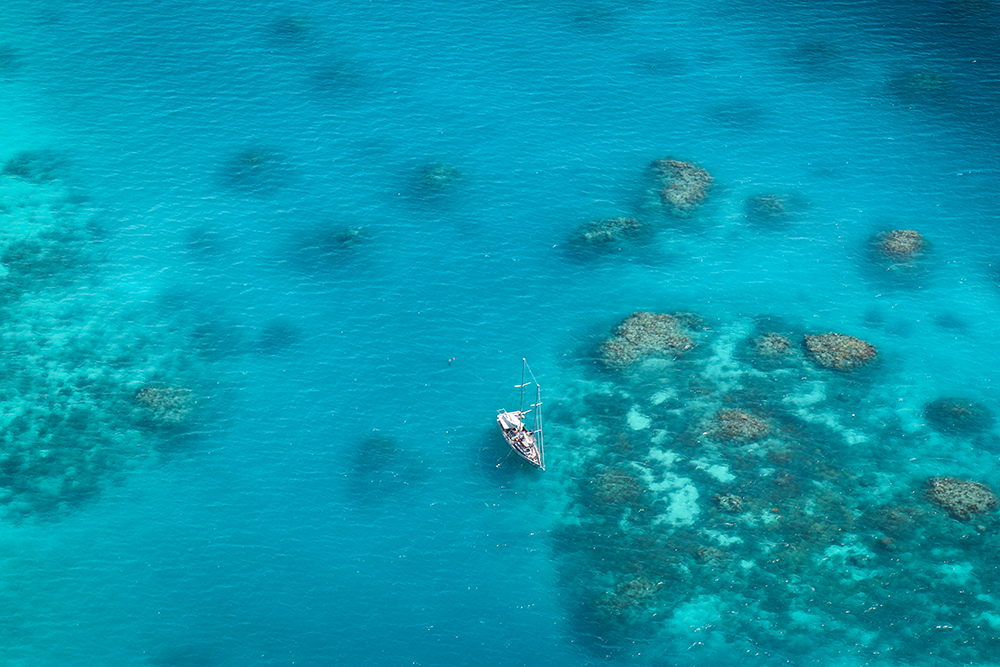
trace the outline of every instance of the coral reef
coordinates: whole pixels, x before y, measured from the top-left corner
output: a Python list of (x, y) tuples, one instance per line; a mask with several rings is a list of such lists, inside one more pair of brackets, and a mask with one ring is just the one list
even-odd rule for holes
[(677, 217), (690, 217), (706, 199), (713, 179), (709, 172), (691, 163), (669, 158), (653, 161), (651, 167), (660, 201), (668, 213)]
[(678, 315), (660, 314), (648, 312), (638, 312), (632, 314), (617, 326), (612, 336), (601, 343), (599, 352), (602, 360), (609, 367), (616, 369), (625, 369), (648, 357), (674, 358), (683, 354), (695, 345), (690, 328), (685, 326), (684, 319)]
[(334, 226), (323, 226), (296, 234), (291, 250), (297, 260), (309, 265), (314, 269), (325, 269), (342, 267), (346, 261), (358, 256), (358, 251), (368, 239), (368, 234), (365, 228), (357, 226)]
[(55, 517), (96, 496), (127, 471), (155, 464), (162, 447), (176, 437), (193, 401), (193, 393), (176, 387), (197, 385), (199, 371), (188, 355), (183, 334), (153, 312), (128, 307), (129, 299), (103, 280), (96, 245), (94, 214), (86, 198), (66, 184), (65, 164), (58, 153), (19, 154), (0, 175), (0, 219), (5, 233), (0, 239), (0, 255), (7, 271), (0, 294), (0, 372), (6, 380), (0, 390), (0, 513), (8, 521), (38, 516)]
[(724, 409), (717, 411), (711, 421), (709, 434), (717, 440), (739, 444), (757, 441), (767, 436), (770, 432), (770, 426), (762, 419), (739, 409)]
[(714, 499), (719, 508), (726, 512), (737, 513), (741, 511), (743, 507), (743, 499), (739, 496), (732, 494), (714, 495)]
[(998, 502), (997, 497), (990, 488), (981, 483), (952, 477), (933, 477), (926, 482), (925, 491), (927, 498), (957, 519), (966, 520), (987, 512), (991, 512), (997, 508)]
[(940, 432), (955, 435), (974, 435), (990, 429), (994, 424), (995, 420), (991, 411), (981, 403), (967, 398), (953, 397), (943, 397), (926, 404), (924, 411), (924, 415), (930, 425)]
[(634, 470), (626, 466), (604, 466), (589, 482), (586, 504), (591, 510), (598, 513), (608, 513), (612, 515), (618, 515), (626, 508), (637, 505), (643, 498), (648, 490)]
[(821, 366), (841, 371), (854, 371), (871, 364), (877, 357), (877, 350), (875, 346), (860, 339), (852, 336), (836, 333), (828, 333), (819, 335), (805, 335), (805, 342), (806, 352), (813, 361)]
[(924, 249), (926, 244), (921, 234), (915, 230), (909, 229), (896, 229), (884, 232), (878, 235), (875, 240), (876, 247), (882, 256), (894, 261), (909, 261), (918, 256)]
[(420, 174), (420, 182), (423, 187), (429, 191), (434, 192), (442, 192), (453, 188), (462, 176), (460, 171), (452, 165), (443, 163), (431, 163), (422, 168)]
[(764, 193), (751, 196), (744, 202), (744, 215), (748, 221), (761, 227), (784, 228), (794, 221), (801, 213), (804, 207), (801, 197), (792, 194), (772, 193)]
[(753, 353), (758, 357), (766, 359), (774, 359), (784, 357), (794, 353), (795, 349), (790, 339), (777, 333), (771, 332), (755, 338), (752, 342)]
[(158, 424), (172, 426), (182, 424), (190, 419), (192, 411), (196, 403), (194, 393), (189, 389), (180, 387), (148, 385), (137, 390), (134, 397), (137, 404), (142, 407), (147, 417), (152, 421)]
[(12, 176), (36, 184), (47, 184), (64, 177), (67, 173), (68, 159), (61, 153), (53, 150), (44, 149), (38, 150), (23, 151), (16, 154), (7, 161), (0, 172), (4, 176)]
[(649, 226), (634, 218), (626, 217), (616, 217), (603, 219), (590, 222), (582, 226), (576, 233), (576, 240), (581, 244), (592, 247), (610, 247), (619, 246), (648, 234), (650, 230)]
[(749, 219), (768, 220), (779, 219), (787, 217), (789, 213), (789, 197), (776, 194), (762, 194), (753, 196), (747, 199), (745, 206), (745, 213)]
[(649, 608), (655, 602), (663, 584), (641, 574), (617, 583), (612, 590), (605, 591), (595, 602), (595, 610), (603, 625), (617, 625), (621, 627), (632, 628), (638, 623), (653, 616)]
[[(826, 368), (852, 370), (878, 357), (873, 347), (855, 338), (834, 334), (813, 337), (812, 364), (788, 340), (795, 326), (765, 317), (755, 323), (718, 324), (698, 338), (698, 353), (686, 355), (683, 363), (653, 366), (657, 372), (615, 375), (613, 389), (583, 373), (578, 400), (569, 398), (548, 423), (574, 455), (554, 470), (572, 496), (564, 501), (564, 521), (554, 532), (558, 563), (582, 634), (600, 637), (602, 646), (684, 647), (695, 627), (709, 643), (741, 638), (729, 648), (783, 656), (814, 652), (813, 633), (823, 632), (823, 643), (862, 663), (890, 651), (909, 664), (930, 664), (919, 657), (977, 664), (990, 661), (1000, 623), (991, 594), (1000, 584), (994, 557), (1000, 545), (996, 524), (997, 497), (983, 483), (937, 477), (917, 493), (896, 480), (913, 478), (913, 455), (923, 462), (941, 454), (938, 438), (915, 438), (896, 411), (898, 393), (886, 394), (877, 374), (831, 374)], [(775, 337), (761, 346), (798, 361), (763, 374), (756, 366), (757, 356), (745, 353), (773, 333)], [(649, 428), (627, 430), (628, 415), (637, 410), (650, 418)], [(913, 634), (913, 627), (949, 627), (949, 633)], [(967, 454), (991, 461), (985, 450)], [(697, 329), (696, 321), (683, 321), (689, 332)], [(644, 358), (633, 349), (623, 359)]]

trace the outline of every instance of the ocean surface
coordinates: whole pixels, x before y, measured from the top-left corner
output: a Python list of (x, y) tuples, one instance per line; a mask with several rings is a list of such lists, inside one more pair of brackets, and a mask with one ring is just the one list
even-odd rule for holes
[[(1000, 234), (1000, 4), (992, 0), (632, 2), (605, 0), (405, 2), (5, 0), (0, 44), (0, 667), (236, 667), (294, 665), (1000, 665), (1000, 524), (992, 491), (1000, 491)], [(509, 452), (495, 425), (496, 409), (516, 407), (523, 357), (543, 389), (547, 470), (538, 471)], [(608, 356), (634, 312), (658, 313), (670, 332), (626, 359)], [(655, 165), (670, 157), (696, 177), (679, 185), (690, 208), (671, 210)], [(901, 255), (881, 247), (890, 230), (917, 230), (923, 246)], [(830, 332), (850, 337), (832, 362), (807, 344)]]

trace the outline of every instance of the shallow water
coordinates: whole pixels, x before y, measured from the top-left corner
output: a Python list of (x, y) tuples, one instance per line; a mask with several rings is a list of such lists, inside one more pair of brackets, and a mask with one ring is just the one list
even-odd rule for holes
[[(3, 663), (12, 665), (546, 664), (910, 664), (995, 663), (1000, 626), (994, 514), (955, 519), (925, 498), (926, 479), (943, 474), (1000, 487), (996, 424), (972, 433), (935, 429), (924, 407), (939, 397), (961, 397), (995, 415), (1000, 257), (995, 236), (998, 6), (990, 2), (710, 3), (201, 3), (13, 2), (0, 31), (2, 253), (0, 339), (3, 351), (0, 556)], [(599, 345), (625, 317), (637, 311), (697, 313), (704, 323), (691, 354), (619, 373), (600, 363)], [(546, 391), (549, 470), (538, 474), (508, 455), (492, 423), (493, 411), (514, 401), (521, 357), (527, 357)], [(648, 165), (667, 156), (696, 163), (714, 177), (707, 199), (691, 218), (666, 216), (649, 196)], [(878, 347), (878, 363), (854, 374), (825, 370), (800, 354), (803, 334), (853, 335)], [(613, 248), (583, 248), (576, 235), (586, 222), (636, 216), (652, 233)], [(768, 438), (734, 445), (710, 436), (714, 414), (733, 407), (767, 420)], [(929, 245), (916, 263), (892, 263), (871, 250), (872, 238), (891, 229), (918, 229)], [(747, 340), (770, 330), (794, 341), (794, 359), (774, 364), (754, 358)], [(775, 219), (748, 214), (749, 198), (780, 196), (790, 212)], [(724, 511), (715, 496), (740, 496), (741, 511)], [(452, 166), (436, 184), (425, 179), (429, 165)]]

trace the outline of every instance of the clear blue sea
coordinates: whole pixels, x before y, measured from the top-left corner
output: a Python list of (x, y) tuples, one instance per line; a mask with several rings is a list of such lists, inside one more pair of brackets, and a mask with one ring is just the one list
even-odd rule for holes
[[(551, 2), (181, 1), (6, 0), (0, 35), (0, 667), (150, 667), (578, 665), (1000, 665), (1000, 524), (990, 490), (1000, 492), (1000, 235), (1000, 3), (990, 0), (808, 2), (555, 0)], [(602, 343), (634, 312), (683, 315), (692, 348), (618, 368), (602, 357)], [(496, 409), (515, 407), (523, 357), (545, 392), (547, 471), (539, 472), (510, 454), (495, 425)], [(705, 199), (690, 216), (665, 212), (650, 176), (651, 163), (666, 158), (692, 163), (712, 175)], [(877, 359), (855, 370), (820, 365), (804, 336), (846, 334), (877, 347)], [(640, 221), (643, 235), (592, 246), (580, 240), (588, 224), (621, 217)], [(926, 243), (914, 258), (889, 257), (875, 247), (886, 230), (917, 230)], [(932, 492), (938, 479), (955, 479), (981, 504), (957, 510)], [(755, 342), (773, 332), (791, 344), (778, 358), (761, 356)], [(738, 413), (757, 432), (730, 438), (720, 420)]]

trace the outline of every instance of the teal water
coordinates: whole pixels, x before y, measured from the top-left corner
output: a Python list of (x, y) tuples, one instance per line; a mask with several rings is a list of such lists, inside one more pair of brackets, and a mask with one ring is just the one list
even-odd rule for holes
[[(931, 665), (1000, 663), (1000, 601), (995, 512), (956, 518), (927, 499), (927, 479), (949, 475), (1000, 489), (1000, 431), (987, 419), (957, 430), (940, 427), (925, 406), (944, 396), (998, 414), (997, 106), (999, 6), (991, 2), (711, 3), (443, 3), (11, 2), (0, 30), (0, 215), (1, 220), (0, 385), (0, 664), (182, 666), (369, 664)], [(698, 314), (692, 352), (618, 372), (600, 361), (600, 343), (637, 311)], [(540, 474), (509, 456), (493, 424), (495, 409), (509, 404), (525, 356), (546, 391), (549, 470)], [(649, 197), (648, 165), (667, 156), (696, 163), (714, 177), (706, 202), (688, 219), (663, 214)], [(804, 334), (853, 335), (878, 347), (878, 363), (850, 374), (821, 368), (801, 353)], [(591, 221), (633, 215), (652, 232), (639, 241), (597, 250), (580, 245), (579, 229)], [(888, 229), (917, 229), (929, 244), (917, 262), (892, 263), (871, 250), (871, 238)], [(741, 409), (768, 423), (768, 436), (737, 443), (718, 437), (716, 414)], [(751, 341), (769, 331), (789, 337), (793, 353), (777, 361), (755, 357)], [(767, 193), (780, 196), (791, 212), (774, 220), (748, 214), (747, 200)], [(440, 188), (423, 179), (428, 165), (450, 165), (454, 179)]]

